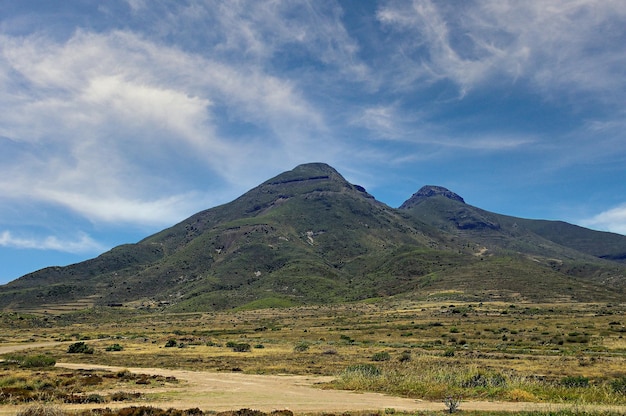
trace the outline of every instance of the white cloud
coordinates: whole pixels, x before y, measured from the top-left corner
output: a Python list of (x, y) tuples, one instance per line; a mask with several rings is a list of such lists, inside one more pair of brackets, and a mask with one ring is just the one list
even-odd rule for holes
[[(383, 140), (396, 141), (414, 144), (436, 146), (441, 149), (446, 148), (482, 151), (501, 151), (517, 149), (537, 141), (536, 137), (522, 134), (485, 132), (478, 134), (456, 132), (452, 134), (443, 127), (428, 121), (426, 114), (420, 114), (414, 111), (409, 114), (398, 105), (381, 105), (363, 108), (351, 121), (352, 125), (363, 127), (371, 132), (374, 140)], [(404, 153), (398, 160), (414, 161), (414, 156)], [(418, 149), (422, 154), (420, 158), (424, 157), (424, 148)]]
[(580, 224), (586, 227), (618, 233), (626, 235), (626, 204), (623, 204), (605, 211), (590, 218), (586, 219), (580, 221)]
[[(4, 200), (19, 198), (39, 199), (64, 206), (94, 221), (134, 221), (151, 224), (180, 219), (180, 212), (204, 208), (207, 198), (195, 191), (197, 183), (185, 183), (184, 171), (196, 165), (198, 177), (206, 176), (205, 189), (219, 195), (229, 183), (240, 185), (247, 172), (250, 180), (258, 180), (257, 168), (264, 165), (267, 170), (270, 158), (259, 158), (264, 149), (282, 163), (294, 158), (315, 134), (325, 129), (323, 115), (303, 98), (292, 82), (268, 74), (258, 67), (218, 61), (153, 43), (126, 31), (98, 34), (79, 31), (65, 42), (59, 43), (35, 35), (19, 38), (1, 36), (0, 81), (6, 89), (0, 100), (0, 134), (15, 144), (28, 144), (16, 159), (6, 161), (0, 184)], [(251, 130), (241, 137), (219, 133), (220, 126), (231, 122), (247, 124)], [(255, 138), (260, 133), (267, 139)]]
[(146, 1), (144, 0), (126, 0), (129, 6), (133, 12), (137, 12), (146, 8)]
[(353, 117), (350, 124), (363, 127), (372, 132), (375, 138), (379, 140), (383, 139), (390, 140), (402, 140), (407, 134), (410, 129), (414, 131), (414, 126), (408, 127), (409, 121), (406, 116), (402, 116), (397, 105), (377, 105), (364, 108)]
[(626, 52), (623, 47), (626, 15), (626, 3), (619, 1), (604, 1), (600, 2), (561, 0), (548, 2), (541, 0), (515, 1), (491, 0), (476, 2), (451, 3), (426, 0), (399, 1), (389, 2), (377, 12), (379, 21), (393, 32), (409, 37), (398, 41), (393, 62), (396, 72), (407, 82), (448, 79), (457, 84), (461, 95), (488, 81), (493, 83), (497, 76), (509, 83), (521, 79), (527, 80), (549, 98), (555, 90), (570, 93), (596, 93), (598, 100), (606, 99), (606, 92), (614, 99), (623, 93), (623, 68), (626, 63)]
[(70, 253), (89, 253), (100, 252), (105, 249), (103, 246), (84, 233), (79, 234), (75, 239), (62, 240), (54, 236), (50, 236), (42, 238), (38, 237), (16, 237), (9, 231), (6, 230), (0, 233), (0, 246), (13, 248), (24, 249), (51, 250)]
[(176, 195), (160, 198), (150, 199), (139, 199), (125, 198), (114, 195), (106, 196), (89, 193), (66, 191), (44, 191), (39, 192), (39, 197), (45, 201), (70, 207), (74, 211), (95, 222), (124, 223), (137, 223), (145, 225), (168, 225), (181, 220), (186, 216), (192, 214), (197, 203), (205, 198), (194, 193)]
[(369, 75), (369, 69), (358, 57), (359, 47), (358, 42), (350, 36), (341, 19), (343, 12), (340, 6), (333, 2), (274, 1), (270, 2), (246, 1), (235, 2), (226, 0), (210, 3), (194, 2), (174, 15), (176, 20), (170, 20), (171, 25), (188, 24), (194, 22), (204, 24), (211, 23), (214, 27), (202, 34), (203, 41), (214, 44), (216, 53), (235, 53), (252, 62), (265, 62), (280, 53), (283, 58), (291, 55), (297, 58), (312, 59), (333, 68), (334, 72), (328, 72), (327, 76), (335, 77), (337, 72), (346, 78), (365, 80)]

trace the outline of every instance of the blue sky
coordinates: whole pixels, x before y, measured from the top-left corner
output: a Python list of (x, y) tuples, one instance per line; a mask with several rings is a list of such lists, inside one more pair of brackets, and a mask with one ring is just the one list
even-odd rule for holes
[(46, 266), (67, 264), (91, 258), (119, 244), (135, 242), (198, 211), (228, 202), (274, 175), (306, 162), (325, 162), (387, 204), (396, 208), (424, 184), (444, 186), (463, 196), (468, 203), (495, 212), (529, 218), (558, 219), (596, 229), (626, 234), (626, 4), (623, 0), (347, 1), (262, 1), (66, 0), (59, 2), (0, 0), (0, 284)]

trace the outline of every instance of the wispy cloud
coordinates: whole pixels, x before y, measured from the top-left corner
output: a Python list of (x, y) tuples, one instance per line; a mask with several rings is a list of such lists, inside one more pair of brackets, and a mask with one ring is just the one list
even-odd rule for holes
[(604, 93), (595, 97), (599, 100), (614, 99), (623, 93), (622, 70), (626, 55), (623, 45), (623, 21), (626, 16), (626, 4), (619, 1), (592, 2), (563, 0), (547, 2), (541, 0), (517, 1), (492, 0), (477, 2), (450, 3), (427, 0), (389, 1), (378, 10), (378, 20), (394, 34), (400, 34), (402, 40), (396, 43), (394, 62), (399, 79), (408, 82), (431, 82), (443, 79), (453, 81), (458, 87), (460, 95), (499, 78), (504, 83), (526, 81), (547, 97), (551, 97), (556, 89), (560, 93)]
[(42, 238), (38, 237), (19, 237), (15, 236), (9, 231), (0, 232), (0, 246), (13, 248), (24, 249), (51, 250), (72, 253), (95, 253), (100, 252), (105, 249), (102, 245), (95, 241), (87, 235), (81, 233), (77, 238), (64, 240), (54, 236), (50, 236)]
[[(480, 151), (504, 151), (513, 150), (536, 142), (538, 138), (522, 133), (500, 133), (484, 132), (480, 134), (460, 132), (452, 132), (444, 127), (430, 121), (425, 111), (420, 113), (414, 110), (410, 113), (398, 105), (380, 105), (364, 108), (353, 117), (350, 124), (367, 129), (371, 134), (373, 140), (397, 141), (415, 145), (434, 145), (441, 148), (460, 149)], [(406, 158), (407, 154), (401, 157)]]
[[(162, 221), (171, 221), (173, 211), (188, 211), (196, 182), (180, 189), (180, 158), (195, 166), (199, 174), (211, 178), (216, 193), (226, 183), (238, 183), (243, 168), (249, 164), (252, 178), (254, 166), (263, 163), (256, 156), (268, 142), (254, 140), (255, 135), (269, 131), (277, 142), (273, 152), (278, 157), (290, 153), (289, 148), (304, 130), (308, 135), (325, 127), (322, 115), (298, 93), (290, 81), (267, 74), (258, 68), (243, 68), (152, 43), (125, 31), (102, 34), (79, 32), (62, 44), (36, 35), (23, 38), (0, 37), (3, 53), (2, 77), (6, 92), (0, 100), (0, 135), (9, 139), (14, 148), (28, 146), (28, 152), (6, 163), (5, 169), (13, 175), (4, 175), (0, 182), (5, 198), (27, 196), (56, 202), (95, 221), (125, 218), (153, 222), (160, 216)], [(230, 122), (249, 124), (250, 128), (243, 136), (247, 141), (243, 147), (237, 135), (226, 135), (217, 131)], [(229, 115), (218, 119), (216, 112)], [(207, 202), (202, 198), (195, 203)]]
[(583, 226), (601, 230), (609, 231), (626, 235), (626, 203), (600, 213), (590, 218), (581, 220), (579, 223)]
[(39, 195), (41, 199), (54, 204), (68, 206), (73, 211), (94, 222), (102, 223), (155, 225), (159, 226), (171, 224), (182, 219), (180, 215), (186, 216), (196, 211), (198, 202), (203, 200), (202, 196), (195, 193), (173, 195), (152, 200), (148, 199), (140, 199), (134, 200), (129, 197), (125, 198), (113, 195), (109, 197), (90, 194), (83, 192), (59, 191), (52, 191), (48, 192), (42, 191)]

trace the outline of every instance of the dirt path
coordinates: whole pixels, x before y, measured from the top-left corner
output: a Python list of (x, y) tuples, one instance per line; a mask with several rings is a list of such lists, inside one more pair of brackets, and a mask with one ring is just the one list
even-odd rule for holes
[[(203, 410), (221, 411), (248, 408), (269, 412), (273, 410), (288, 409), (296, 413), (313, 413), (332, 412), (336, 413), (367, 410), (380, 411), (393, 408), (397, 411), (440, 411), (445, 409), (444, 403), (430, 402), (389, 396), (373, 393), (359, 393), (336, 390), (321, 390), (317, 384), (330, 381), (333, 377), (281, 375), (253, 375), (238, 373), (222, 373), (202, 371), (172, 370), (157, 368), (131, 368), (72, 363), (56, 363), (60, 367), (74, 369), (100, 369), (112, 371), (128, 370), (132, 372), (153, 375), (173, 376), (182, 381), (182, 385), (158, 390), (164, 398), (155, 402), (134, 402), (108, 403), (102, 407), (126, 407), (132, 405), (149, 405), (162, 408), (174, 408), (185, 409), (198, 407)], [(563, 405), (531, 403), (495, 402), (462, 402), (460, 408), (464, 410), (516, 411), (533, 410), (554, 410), (569, 407)], [(0, 406), (0, 415), (15, 415), (20, 406)], [(594, 410), (607, 409), (626, 414), (626, 406), (618, 407), (607, 407), (593, 406)], [(91, 408), (100, 406), (89, 405), (75, 406), (64, 406), (70, 409)], [(15, 351), (14, 347), (0, 347), (0, 353)]]
[[(185, 382), (184, 386), (172, 389), (168, 392), (169, 399), (152, 404), (159, 407), (183, 409), (197, 407), (203, 410), (213, 410), (218, 411), (248, 408), (269, 412), (280, 409), (288, 409), (296, 413), (331, 412), (335, 413), (366, 410), (381, 411), (392, 408), (398, 411), (445, 410), (443, 403), (395, 397), (374, 393), (359, 393), (337, 390), (322, 390), (316, 384), (331, 381), (334, 377), (281, 375), (253, 375), (238, 373), (221, 373), (201, 371), (171, 370), (156, 368), (125, 368), (131, 372), (153, 375), (173, 376)], [(501, 402), (462, 402), (460, 409), (467, 410), (515, 411), (532, 410), (553, 410), (572, 407), (552, 404)], [(66, 363), (58, 363), (60, 367), (75, 369), (102, 369), (112, 371), (119, 371), (125, 369), (120, 367)], [(610, 409), (626, 413), (626, 407), (597, 407), (593, 409)], [(124, 407), (129, 404), (119, 404)]]
[(40, 348), (65, 344), (62, 342), (50, 341), (52, 342), (32, 343), (10, 344), (0, 344), (0, 354), (6, 354), (34, 348)]

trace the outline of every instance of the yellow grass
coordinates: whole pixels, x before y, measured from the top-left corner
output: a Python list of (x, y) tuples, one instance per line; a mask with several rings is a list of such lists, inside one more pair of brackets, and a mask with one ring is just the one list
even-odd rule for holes
[[(406, 380), (411, 374), (401, 369), (411, 369), (416, 373), (431, 371), (431, 379), (417, 382), (403, 394), (418, 398), (444, 396), (460, 379), (482, 371), (506, 375), (509, 384), (506, 389), (474, 390), (476, 397), (496, 396), (499, 400), (522, 401), (545, 400), (548, 382), (557, 387), (564, 376), (588, 377), (593, 387), (602, 386), (607, 389), (612, 380), (626, 375), (626, 343), (623, 330), (625, 305), (561, 304), (452, 303), (440, 300), (430, 303), (393, 300), (379, 303), (215, 313), (167, 314), (139, 315), (132, 311), (115, 310), (115, 319), (105, 319), (107, 313), (83, 313), (71, 315), (35, 315), (2, 320), (2, 342), (23, 343), (66, 340), (36, 352), (52, 355), (58, 362), (83, 362), (132, 367), (156, 367), (193, 370), (238, 371), (254, 374), (308, 374), (339, 375), (350, 365), (366, 363), (374, 364)], [(553, 399), (571, 401), (577, 395), (582, 400), (611, 403), (619, 400), (614, 397), (584, 396), (587, 392), (571, 390), (550, 393)], [(93, 355), (67, 353), (67, 342), (82, 340), (96, 349)], [(250, 352), (234, 352), (227, 343), (248, 343), (251, 347)], [(371, 360), (376, 353), (389, 353), (390, 361), (379, 363)], [(124, 351), (106, 352), (105, 348), (114, 343), (122, 345)], [(304, 341), (309, 347), (304, 352), (293, 348)], [(166, 348), (166, 341), (175, 339), (178, 347)], [(522, 380), (540, 380), (531, 388)], [(390, 385), (368, 388), (391, 391)]]

